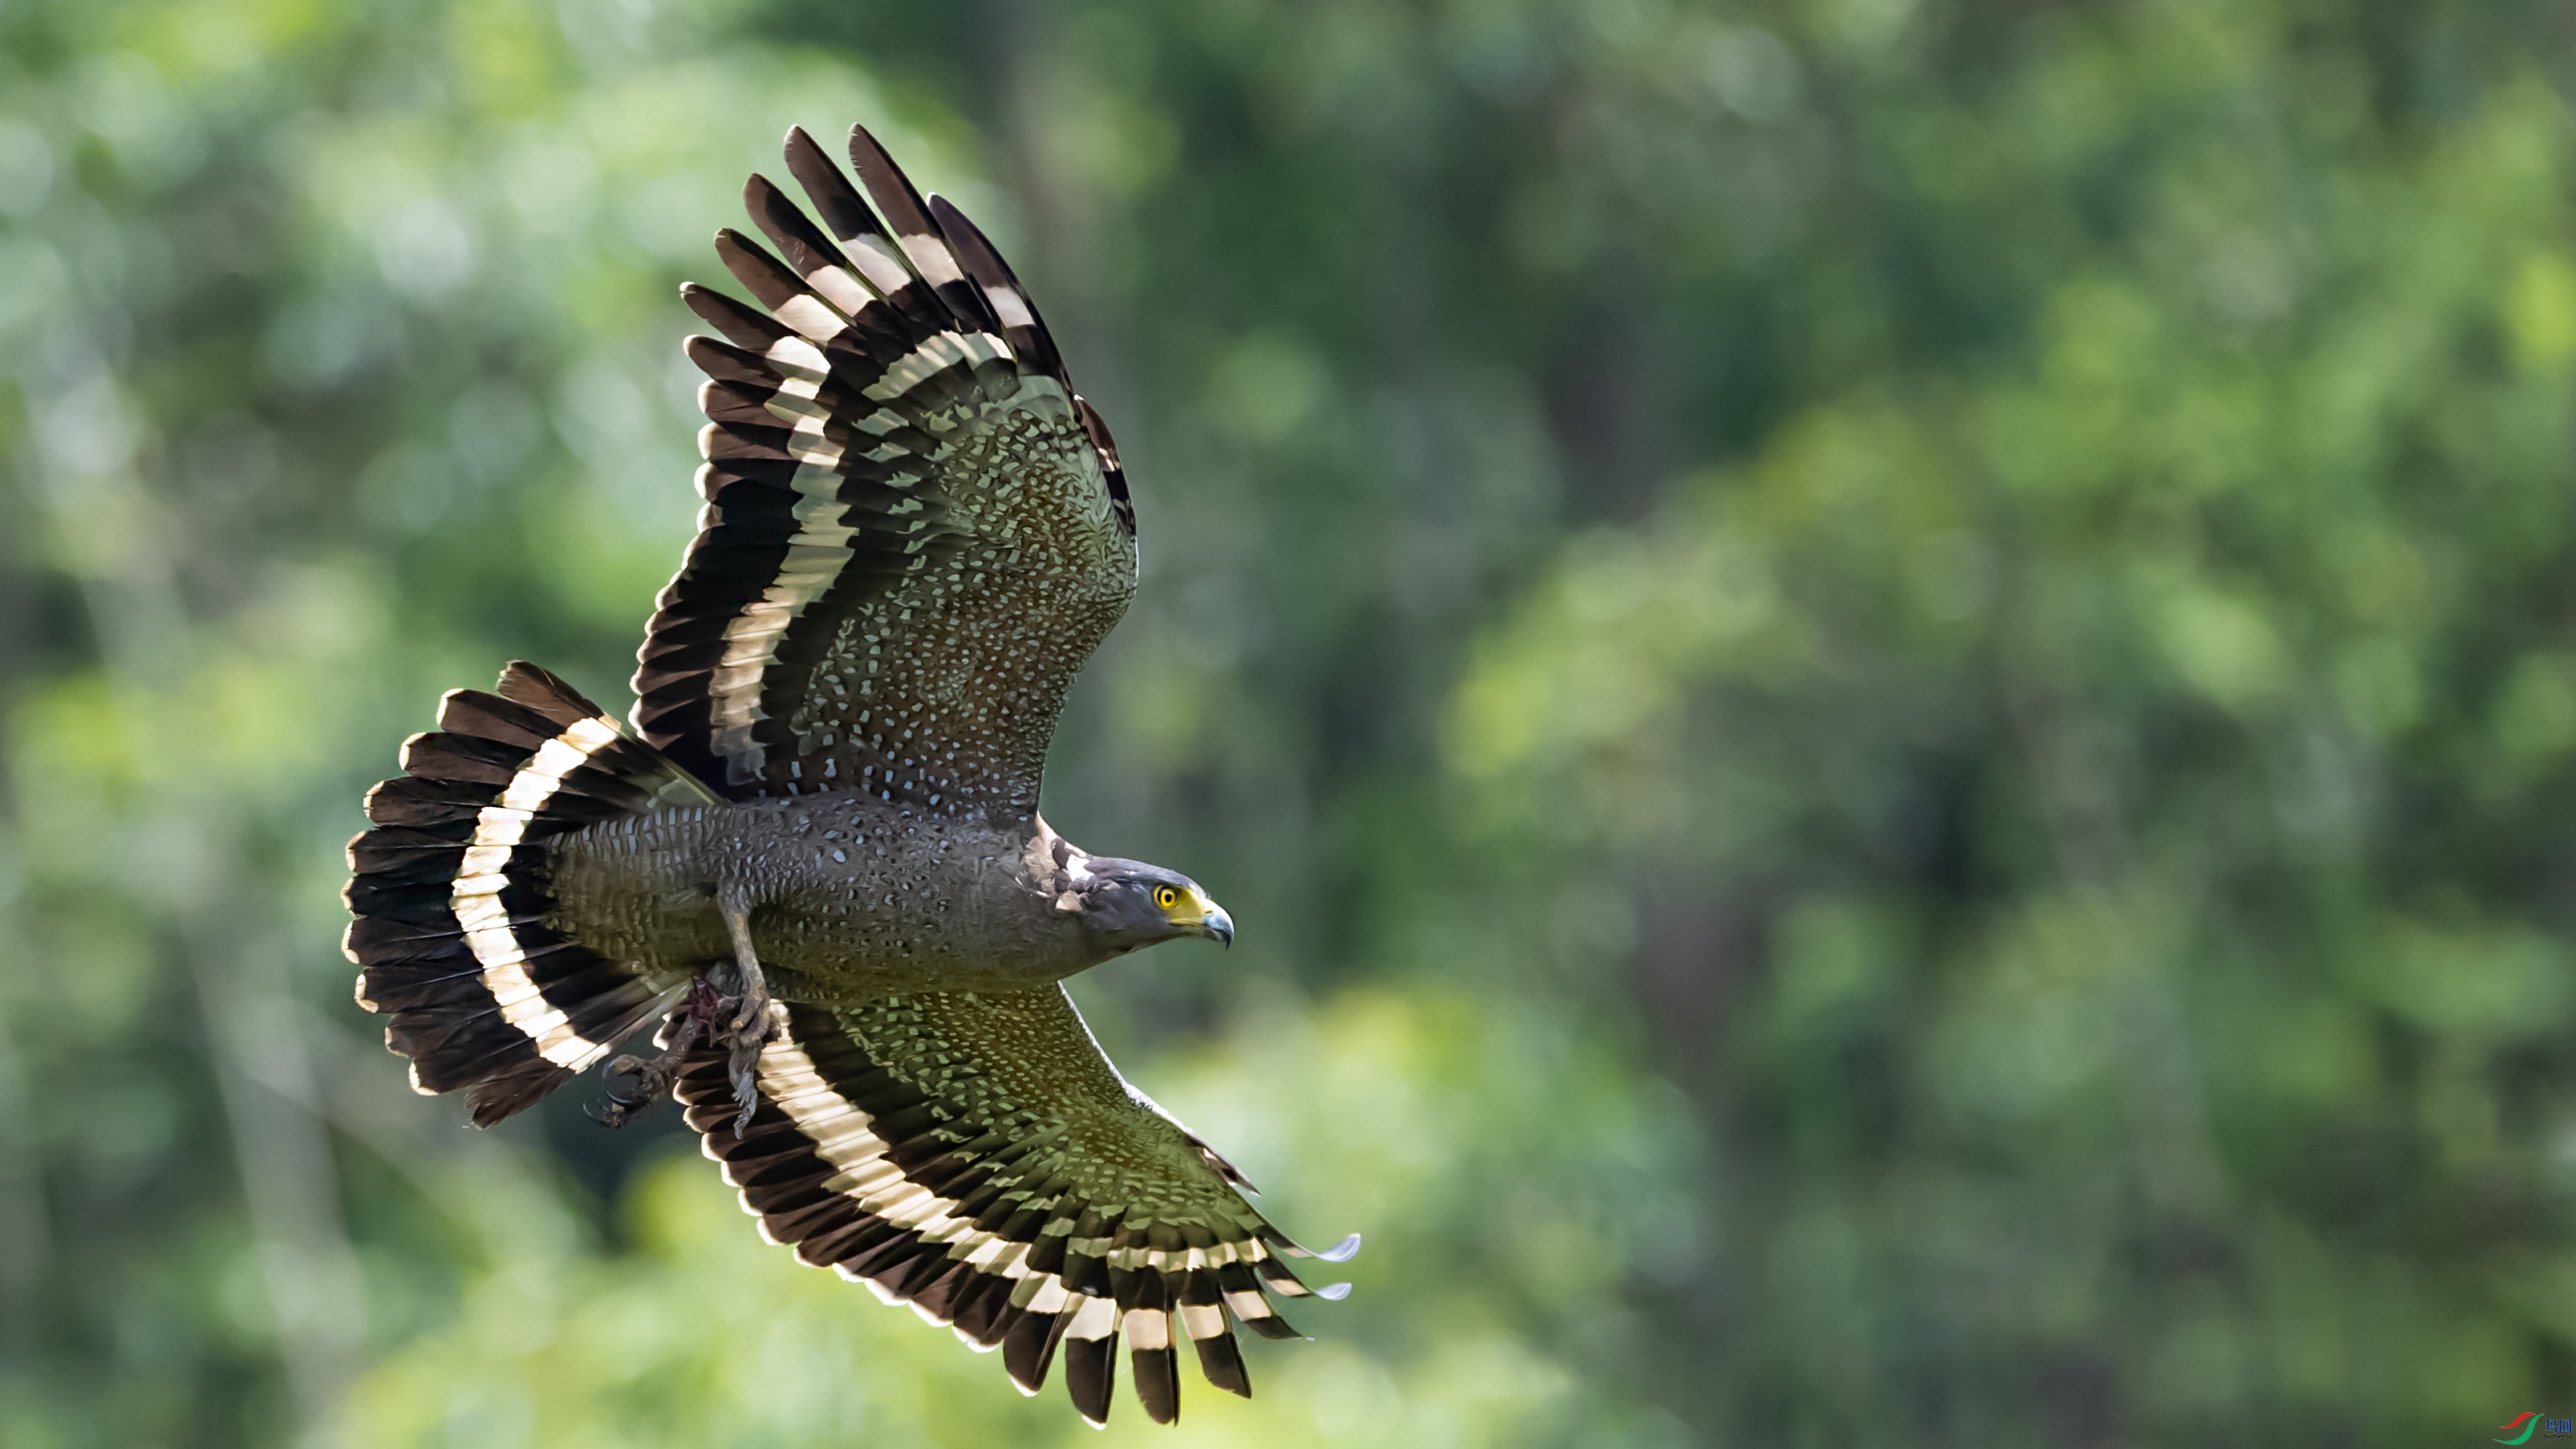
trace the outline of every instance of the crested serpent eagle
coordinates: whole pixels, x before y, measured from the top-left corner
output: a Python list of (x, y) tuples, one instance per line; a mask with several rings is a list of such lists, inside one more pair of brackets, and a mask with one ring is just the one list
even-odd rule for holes
[(1245, 1201), (1240, 1173), (1120, 1076), (1092, 1038), (1060, 982), (1107, 959), (1176, 936), (1231, 942), (1230, 917), (1185, 875), (1071, 846), (1038, 815), (1043, 759), (1069, 684), (1129, 603), (1138, 577), (1134, 511), (1110, 432), (1074, 388), (1038, 312), (986, 237), (948, 202), (922, 197), (864, 128), (849, 137), (860, 188), (799, 128), (784, 157), (822, 224), (757, 175), (745, 203), (770, 248), (728, 228), (716, 251), (757, 307), (692, 284), (683, 297), (720, 336), (689, 338), (686, 353), (704, 372), (700, 528), (648, 624), (624, 725), (536, 666), (512, 662), (493, 693), (455, 690), (365, 803), (372, 828), (351, 841), (347, 952), (420, 1092), (466, 1091), (476, 1125), (508, 1118), (653, 1024), (655, 1052), (610, 1061), (631, 1083), (607, 1105), (613, 1122), (670, 1091), (766, 1236), (989, 1349), (1034, 1394), (1059, 1356), (1077, 1410), (1104, 1421), (1123, 1340), (1139, 1400), (1159, 1422), (1176, 1416), (1181, 1343), (1219, 1388), (1250, 1392), (1233, 1327), (1292, 1337), (1273, 1299), (1309, 1294), (1282, 1259), (1309, 1256)]

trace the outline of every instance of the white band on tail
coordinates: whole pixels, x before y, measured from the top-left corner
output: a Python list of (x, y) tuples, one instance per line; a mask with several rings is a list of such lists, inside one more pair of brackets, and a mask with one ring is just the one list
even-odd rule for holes
[(482, 971), (481, 981), (499, 1006), (503, 1019), (531, 1038), (540, 1054), (557, 1065), (577, 1072), (596, 1062), (611, 1046), (582, 1037), (527, 973), (524, 948), (509, 925), (508, 911), (498, 897), (507, 884), (505, 871), (510, 852), (520, 843), (525, 827), (562, 783), (563, 778), (600, 750), (622, 738), (613, 721), (601, 716), (582, 720), (547, 742), (516, 772), (496, 803), (479, 811), (475, 831), (451, 888), (451, 908)]

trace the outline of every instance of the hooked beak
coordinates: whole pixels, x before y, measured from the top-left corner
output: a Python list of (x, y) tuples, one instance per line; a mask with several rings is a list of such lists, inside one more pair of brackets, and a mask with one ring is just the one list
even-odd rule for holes
[(1207, 938), (1216, 940), (1229, 948), (1234, 936), (1234, 926), (1229, 915), (1211, 901), (1206, 904), (1204, 915), (1198, 925), (1199, 933)]
[(1201, 889), (1191, 886), (1186, 896), (1176, 901), (1165, 916), (1169, 923), (1187, 934), (1215, 940), (1229, 947), (1235, 934), (1231, 917)]

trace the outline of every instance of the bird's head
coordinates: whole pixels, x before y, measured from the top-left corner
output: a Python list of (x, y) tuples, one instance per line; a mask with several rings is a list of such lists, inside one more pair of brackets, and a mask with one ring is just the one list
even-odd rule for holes
[(1177, 872), (1137, 861), (1086, 856), (1075, 874), (1074, 891), (1079, 901), (1079, 918), (1086, 935), (1118, 954), (1173, 938), (1202, 937), (1230, 945), (1235, 931), (1230, 916), (1193, 881)]

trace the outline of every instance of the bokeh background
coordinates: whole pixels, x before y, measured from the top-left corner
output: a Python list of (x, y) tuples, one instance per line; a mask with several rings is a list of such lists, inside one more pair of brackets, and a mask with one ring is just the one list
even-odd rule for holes
[(2576, 1412), (2576, 21), (2541, 0), (1086, 0), (0, 0), (0, 1440), (13, 1446), (732, 1446), (1092, 1444), (1057, 1391), (1023, 1402), (993, 1361), (762, 1244), (669, 1112), (619, 1134), (583, 1120), (595, 1080), (491, 1134), (406, 1089), (337, 952), (342, 840), (437, 694), (529, 656), (619, 704), (645, 610), (691, 529), (692, 416), (677, 281), (722, 279), (707, 244), (791, 122), (830, 137), (858, 119), (1002, 241), (1124, 445), (1143, 517), (1145, 591), (1076, 692), (1049, 779), (1049, 816), (1079, 841), (1195, 873), (1242, 922), (1235, 951), (1175, 945), (1085, 976), (1074, 991), (1128, 1073), (1244, 1165), (1293, 1234), (1367, 1234), (1351, 1299), (1300, 1316), (1314, 1343), (1254, 1344), (1249, 1404), (1189, 1384), (1176, 1432), (1121, 1403), (1109, 1439), (1163, 1445), (2419, 1445), (2479, 1442), (2519, 1411)]

